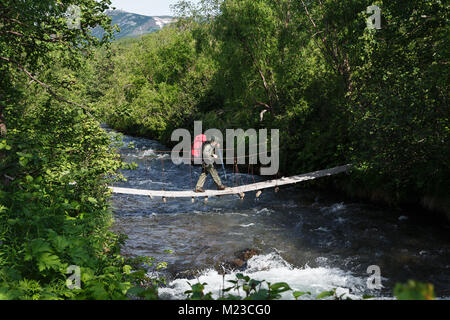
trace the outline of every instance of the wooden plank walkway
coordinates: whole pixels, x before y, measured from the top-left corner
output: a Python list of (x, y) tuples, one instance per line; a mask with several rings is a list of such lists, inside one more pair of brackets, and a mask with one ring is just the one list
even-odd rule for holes
[(298, 183), (303, 181), (312, 180), (318, 178), (334, 175), (348, 171), (351, 167), (351, 165), (346, 165), (329, 169), (317, 171), (300, 175), (278, 179), (265, 181), (252, 184), (229, 188), (223, 191), (215, 190), (206, 190), (205, 193), (196, 193), (193, 191), (169, 191), (145, 190), (124, 188), (110, 187), (114, 193), (120, 194), (137, 195), (167, 198), (183, 198), (206, 197), (210, 197), (238, 194), (242, 197), (246, 192), (257, 191), (269, 188), (277, 187), (285, 185)]

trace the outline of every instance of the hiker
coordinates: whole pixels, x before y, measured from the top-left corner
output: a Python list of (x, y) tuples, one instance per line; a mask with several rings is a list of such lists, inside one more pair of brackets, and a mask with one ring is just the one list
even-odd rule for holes
[(212, 174), (211, 175), (216, 185), (218, 190), (225, 190), (226, 188), (222, 183), (217, 171), (214, 166), (214, 159), (217, 159), (218, 157), (214, 152), (214, 148), (220, 147), (219, 140), (213, 136), (210, 141), (207, 141), (203, 146), (203, 163), (202, 165), (203, 169), (196, 186), (195, 192), (200, 193), (206, 192), (203, 188), (205, 182), (208, 174)]

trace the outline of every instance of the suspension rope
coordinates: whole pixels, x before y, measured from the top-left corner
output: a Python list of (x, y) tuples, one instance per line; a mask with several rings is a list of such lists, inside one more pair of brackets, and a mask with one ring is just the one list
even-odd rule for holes
[(164, 192), (165, 190), (165, 176), (164, 172), (165, 174), (164, 161), (164, 157), (159, 158), (161, 159), (162, 176), (163, 190)]
[(234, 162), (234, 166), (233, 166), (235, 177), (235, 186), (238, 186), (238, 182), (237, 169), (236, 171), (237, 167), (237, 161), (235, 158)]
[[(258, 152), (260, 153), (251, 154), (240, 156), (227, 157), (223, 158), (226, 161), (232, 159), (240, 159), (252, 157), (262, 155), (267, 155), (267, 153), (265, 152)], [(191, 158), (193, 157), (189, 158), (180, 157), (177, 159), (189, 161), (193, 159)], [(150, 158), (154, 156), (142, 156), (142, 158), (146, 158), (144, 157)]]
[(276, 184), (274, 189), (275, 193), (278, 193), (279, 189), (278, 184), (279, 174), (277, 171), (276, 178)]
[(190, 184), (192, 190), (193, 188), (193, 180), (192, 173), (193, 175), (192, 168), (192, 163), (189, 164), (190, 170)]
[(240, 180), (239, 169), (237, 164), (237, 160), (235, 160), (236, 176), (236, 182), (238, 186), (240, 186), (240, 182), (239, 184), (240, 181), (239, 178)]
[[(179, 151), (167, 150), (151, 150), (152, 152), (157, 153), (172, 153), (177, 152)], [(144, 151), (142, 150), (128, 150), (124, 153), (138, 153)], [(256, 146), (267, 145), (267, 142), (262, 142), (260, 143), (251, 145), (248, 147), (252, 146)], [(224, 151), (232, 151), (236, 149), (226, 148), (221, 149)]]
[(254, 166), (252, 163), (251, 166), (252, 170), (251, 168), (251, 174), (253, 181), (253, 183), (257, 182), (255, 181), (254, 170)]

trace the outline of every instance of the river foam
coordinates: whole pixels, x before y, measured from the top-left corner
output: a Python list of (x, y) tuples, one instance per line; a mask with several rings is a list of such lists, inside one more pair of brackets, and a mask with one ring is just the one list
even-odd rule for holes
[[(276, 253), (270, 253), (253, 257), (248, 261), (248, 265), (245, 271), (241, 272), (240, 271), (225, 275), (225, 288), (232, 285), (226, 281), (236, 279), (236, 274), (241, 273), (255, 280), (264, 280), (271, 283), (282, 282), (287, 282), (294, 291), (309, 291), (312, 295), (305, 295), (300, 299), (314, 299), (319, 293), (336, 288), (337, 295), (343, 295), (343, 298), (361, 299), (365, 286), (366, 280), (354, 276), (350, 273), (336, 268), (329, 268), (323, 267), (311, 268), (307, 266), (300, 268), (294, 267), (284, 260)], [(194, 285), (198, 280), (201, 283), (206, 283), (205, 289), (205, 293), (211, 292), (214, 298), (219, 298), (224, 284), (224, 280), (223, 276), (213, 269), (204, 270), (195, 280), (181, 279), (177, 279), (169, 283), (167, 287), (159, 289), (160, 298), (165, 299), (172, 299), (179, 300), (186, 299), (185, 291), (190, 290), (189, 282)], [(292, 290), (282, 294), (282, 300), (293, 300)], [(228, 293), (245, 297), (245, 293), (234, 291)]]

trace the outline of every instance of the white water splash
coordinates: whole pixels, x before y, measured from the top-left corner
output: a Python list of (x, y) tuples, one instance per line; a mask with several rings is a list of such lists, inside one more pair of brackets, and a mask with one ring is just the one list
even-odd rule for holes
[[(305, 295), (300, 299), (314, 299), (319, 293), (336, 288), (337, 294), (354, 299), (360, 299), (362, 295), (366, 280), (354, 276), (350, 273), (336, 268), (324, 268), (326, 267), (312, 268), (306, 266), (303, 268), (296, 268), (291, 265), (280, 257), (277, 253), (270, 253), (270, 254), (255, 256), (249, 260), (247, 269), (242, 273), (256, 280), (264, 280), (271, 283), (282, 282), (287, 282), (294, 291), (309, 291), (312, 295)], [(161, 299), (172, 299), (181, 300), (186, 299), (185, 291), (190, 290), (188, 281), (192, 284), (197, 283), (197, 280), (177, 279), (169, 283), (166, 288), (161, 288), (159, 291)], [(198, 278), (201, 283), (206, 283), (205, 289), (205, 293), (211, 292), (215, 299), (220, 298), (224, 278), (216, 270), (210, 269), (203, 272)], [(236, 279), (235, 275), (240, 272), (236, 272), (225, 276), (225, 288), (232, 285), (226, 281)], [(282, 293), (282, 300), (293, 300), (292, 291)], [(245, 293), (234, 291), (228, 293), (245, 297)]]
[(340, 224), (342, 224), (348, 220), (341, 217), (338, 217), (338, 218), (334, 220), (336, 222)]
[(271, 215), (274, 211), (270, 209), (266, 208), (259, 209), (259, 210), (255, 208), (256, 209), (252, 209), (258, 214), (264, 215), (268, 216)]
[(315, 231), (326, 232), (330, 232), (331, 230), (325, 227), (319, 227), (319, 228), (312, 230)]
[(148, 150), (143, 151), (142, 156), (154, 156), (157, 154), (153, 151), (155, 150), (150, 149)]
[(243, 225), (245, 224), (241, 225), (240, 226), (240, 227), (247, 228), (248, 228), (255, 225), (254, 223), (249, 223), (251, 224)]
[(322, 212), (326, 212), (335, 213), (339, 211), (343, 210), (347, 207), (343, 204), (345, 203), (336, 203), (328, 207), (324, 207), (319, 210)]

